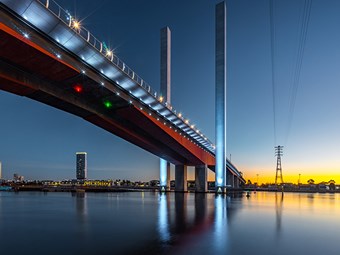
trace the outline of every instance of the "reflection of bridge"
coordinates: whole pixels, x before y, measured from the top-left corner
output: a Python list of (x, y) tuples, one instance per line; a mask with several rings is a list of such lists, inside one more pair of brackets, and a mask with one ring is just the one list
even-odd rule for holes
[[(186, 166), (196, 166), (196, 187), (201, 187), (201, 191), (206, 190), (207, 168), (215, 170), (215, 148), (208, 138), (198, 130), (169, 104), (165, 103), (161, 97), (140, 77), (83, 27), (68, 13), (58, 6), (55, 2), (47, 0), (24, 0), (18, 1), (0, 0), (0, 89), (36, 100), (78, 116), (174, 164), (176, 169), (176, 189), (181, 192), (186, 190)], [(228, 182), (232, 187), (238, 187), (240, 183), (244, 183), (244, 179), (236, 168), (227, 160)]]
[[(160, 240), (163, 244), (172, 243), (176, 244), (165, 252), (167, 254), (187, 254), (189, 250), (200, 250), (199, 254), (214, 254), (220, 252), (225, 253), (229, 245), (228, 230), (228, 225), (235, 211), (228, 208), (229, 199), (225, 196), (219, 195), (213, 198), (208, 194), (202, 194), (196, 193), (195, 195), (189, 194), (176, 193), (174, 194), (159, 194), (158, 221), (157, 221)], [(209, 243), (208, 248), (204, 247), (199, 248), (199, 241)], [(194, 235), (196, 242), (192, 243)], [(176, 238), (179, 234), (181, 238)]]

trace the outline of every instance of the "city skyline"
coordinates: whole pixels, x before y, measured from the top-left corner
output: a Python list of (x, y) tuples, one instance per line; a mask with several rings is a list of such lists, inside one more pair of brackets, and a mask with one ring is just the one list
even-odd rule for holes
[[(277, 96), (278, 141), (273, 138), (272, 115), (269, 12), (268, 1), (228, 1), (228, 122), (227, 155), (232, 155), (232, 161), (244, 174), (245, 179), (255, 180), (258, 173), (262, 182), (274, 182), (276, 161), (274, 155), (274, 146), (281, 144), (285, 146), (282, 164), (284, 181), (295, 183), (301, 173), (301, 183), (311, 178), (317, 181), (340, 180), (336, 147), (339, 141), (338, 130), (340, 125), (335, 116), (339, 103), (336, 96), (339, 92), (337, 67), (339, 67), (339, 49), (335, 48), (340, 36), (331, 33), (339, 18), (335, 15), (340, 6), (335, 0), (324, 4), (315, 0), (312, 7), (294, 115), (290, 116), (288, 106), (290, 74), (295, 69), (294, 52), (298, 46), (299, 26), (301, 3), (276, 1), (275, 13), (277, 38), (275, 46)], [(159, 58), (159, 34), (162, 27), (169, 26), (172, 31), (173, 46), (172, 81), (172, 104), (181, 111), (214, 142), (214, 9), (217, 2), (191, 1), (179, 4), (167, 2), (163, 5), (155, 1), (144, 3), (133, 1), (113, 4), (106, 2), (98, 6), (89, 1), (56, 1), (77, 15), (84, 25), (93, 33), (115, 49), (118, 55), (154, 88), (159, 92)], [(159, 174), (158, 158), (76, 117), (36, 102), (0, 91), (0, 109), (3, 120), (1, 139), (4, 145), (0, 150), (0, 159), (3, 163), (3, 176), (8, 177), (17, 172), (32, 179), (62, 179), (74, 176), (74, 151), (86, 151), (90, 154), (89, 177), (94, 179), (102, 177), (120, 179), (157, 179)], [(134, 22), (116, 27), (114, 25), (125, 19), (134, 19)], [(194, 5), (191, 20), (187, 19), (185, 10)], [(289, 132), (286, 127), (288, 118), (294, 118)], [(289, 15), (293, 17), (283, 25), (281, 18)], [(154, 9), (139, 13), (141, 7)], [(110, 8), (115, 10), (113, 17), (109, 15)]]

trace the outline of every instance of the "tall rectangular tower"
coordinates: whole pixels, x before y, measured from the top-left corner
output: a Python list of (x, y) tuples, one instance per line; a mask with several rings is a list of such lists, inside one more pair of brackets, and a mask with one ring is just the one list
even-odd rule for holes
[(216, 5), (215, 20), (216, 18), (215, 29), (215, 105), (215, 129), (216, 149), (215, 153), (216, 157), (215, 184), (217, 192), (223, 192), (225, 188), (227, 176), (226, 161), (226, 122), (227, 100), (227, 74), (226, 39), (226, 14), (227, 10), (225, 1), (224, 1)]
[[(171, 96), (171, 32), (168, 26), (161, 29), (161, 55), (161, 60), (160, 64), (161, 68), (160, 76), (161, 84), (160, 89), (161, 95), (166, 103), (170, 104)], [(170, 189), (170, 163), (160, 157), (160, 184), (161, 190), (166, 190)]]
[(79, 180), (83, 180), (87, 178), (87, 153), (85, 152), (77, 152), (76, 155), (76, 178)]
[(0, 160), (0, 179), (2, 179), (2, 164)]
[(169, 28), (170, 27), (165, 27), (161, 29), (161, 71), (160, 75), (161, 79), (161, 86), (160, 90), (165, 102), (171, 103), (171, 32)]

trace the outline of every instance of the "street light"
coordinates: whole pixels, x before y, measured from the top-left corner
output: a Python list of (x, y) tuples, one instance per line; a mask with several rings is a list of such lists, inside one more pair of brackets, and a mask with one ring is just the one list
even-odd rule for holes
[(81, 26), (80, 22), (76, 20), (73, 20), (72, 25), (73, 28), (78, 31), (80, 30), (80, 26)]

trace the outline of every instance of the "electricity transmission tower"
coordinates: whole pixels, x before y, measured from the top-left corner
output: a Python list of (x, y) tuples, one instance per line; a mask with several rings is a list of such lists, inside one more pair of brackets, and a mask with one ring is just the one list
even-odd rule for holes
[(281, 145), (275, 147), (275, 156), (277, 156), (276, 174), (275, 181), (275, 185), (279, 184), (278, 183), (278, 179), (280, 180), (280, 184), (283, 184), (282, 169), (281, 160), (281, 156), (283, 156), (283, 146), (279, 146)]

